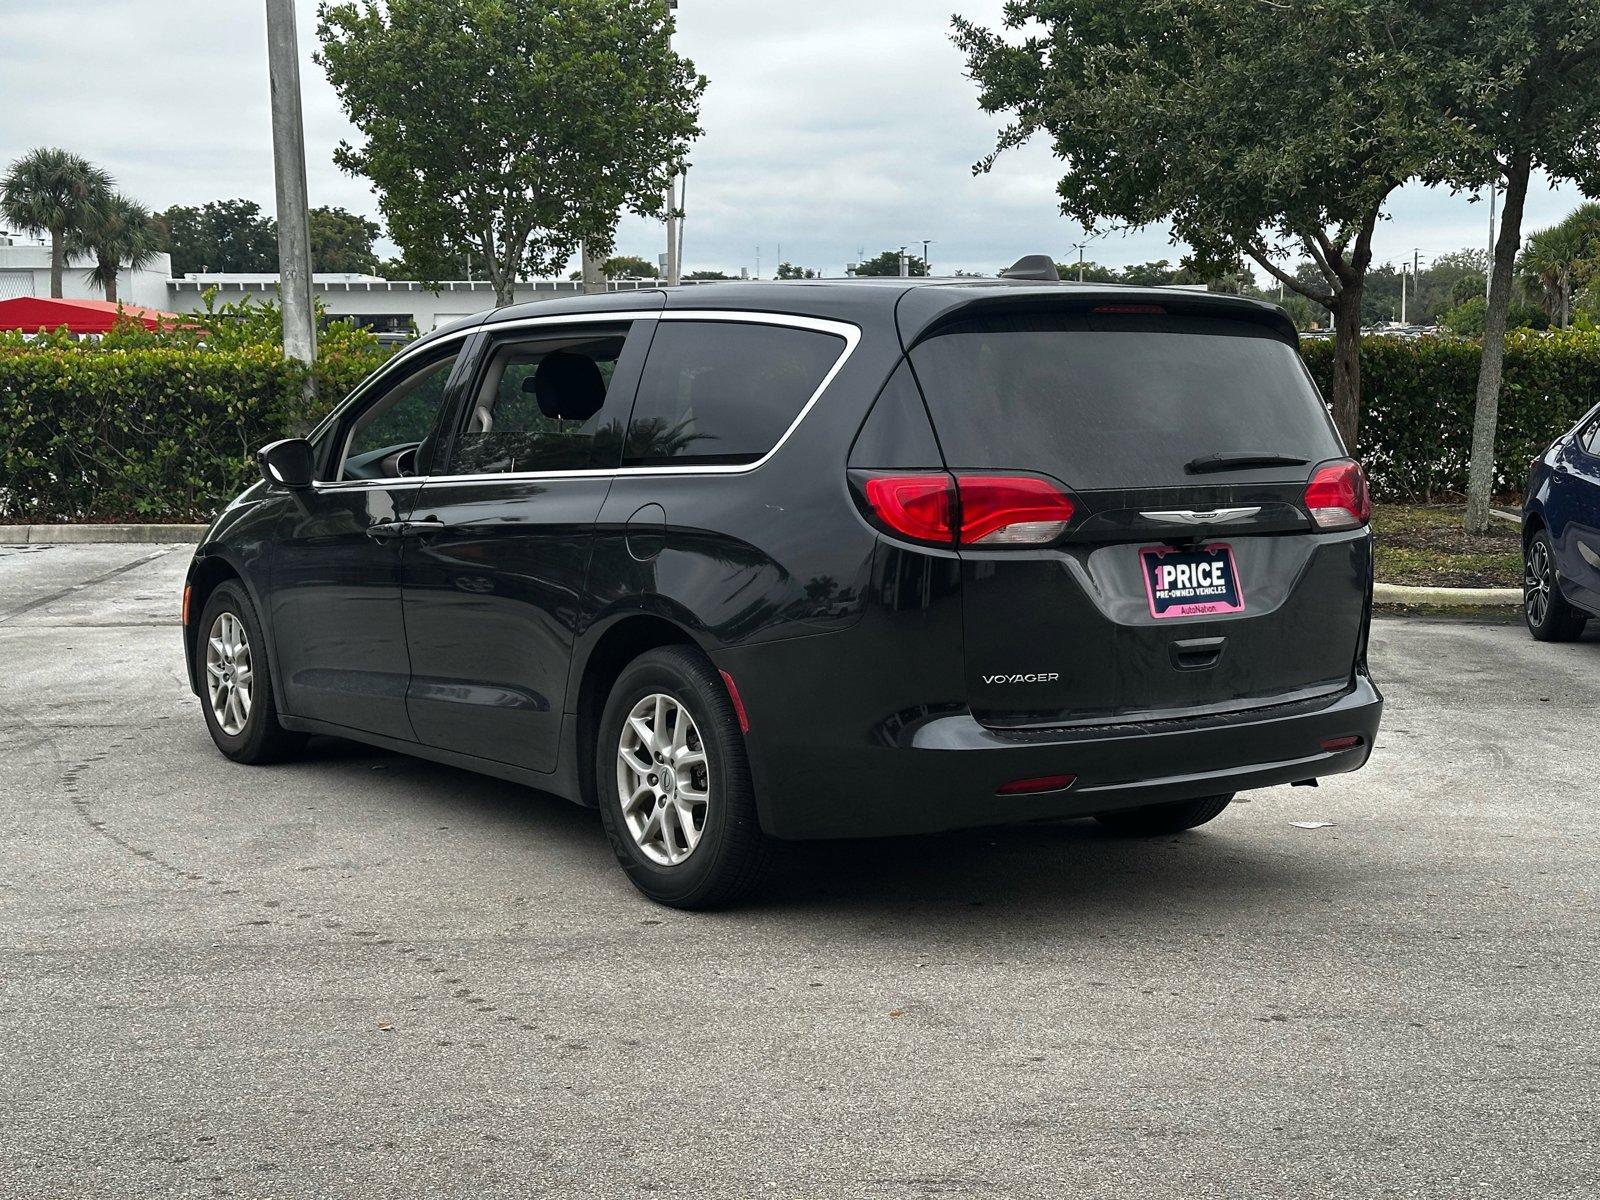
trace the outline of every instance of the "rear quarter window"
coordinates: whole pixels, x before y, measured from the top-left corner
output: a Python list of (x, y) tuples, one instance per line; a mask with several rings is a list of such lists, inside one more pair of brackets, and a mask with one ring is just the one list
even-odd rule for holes
[(771, 451), (820, 389), (847, 346), (842, 336), (806, 329), (743, 322), (662, 321), (652, 342), (627, 435), (624, 457), (626, 465), (748, 464)]
[[(1184, 465), (1202, 455), (1246, 451), (1288, 455), (1314, 463), (1344, 454), (1296, 349), (1268, 329), (1249, 322), (1178, 316), (1023, 314), (977, 320), (955, 326), (914, 347), (912, 360), (950, 468), (1038, 470), (1081, 490), (1176, 485), (1197, 482)], [(1277, 474), (1304, 472), (1305, 468), (1274, 468)], [(1239, 471), (1206, 477), (1218, 482)]]

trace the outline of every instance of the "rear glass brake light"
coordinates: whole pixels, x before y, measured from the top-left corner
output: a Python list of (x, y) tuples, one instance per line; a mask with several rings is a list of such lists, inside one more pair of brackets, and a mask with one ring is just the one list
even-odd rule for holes
[(1166, 311), (1163, 306), (1148, 304), (1108, 304), (1095, 307), (1091, 311), (1096, 314), (1149, 315), (1164, 315)]
[(1305, 490), (1304, 502), (1314, 524), (1319, 530), (1330, 531), (1356, 529), (1368, 523), (1371, 511), (1370, 496), (1365, 476), (1359, 464), (1351, 460), (1342, 460), (1318, 466)]
[(1016, 546), (1043, 545), (1056, 539), (1066, 530), (1075, 512), (1072, 500), (1055, 483), (1033, 476), (982, 474), (966, 474), (953, 478), (946, 473), (872, 476), (864, 484), (865, 497), (876, 518), (890, 529), (914, 540), (950, 545)]

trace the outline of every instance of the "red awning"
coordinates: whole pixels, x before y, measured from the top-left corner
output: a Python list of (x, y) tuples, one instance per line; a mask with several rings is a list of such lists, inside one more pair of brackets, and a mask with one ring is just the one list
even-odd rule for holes
[(183, 323), (179, 315), (128, 304), (118, 305), (104, 301), (34, 297), (19, 297), (0, 301), (0, 330), (19, 330), (28, 334), (65, 327), (74, 334), (102, 334), (110, 331), (119, 319), (138, 321), (147, 329), (168, 328)]

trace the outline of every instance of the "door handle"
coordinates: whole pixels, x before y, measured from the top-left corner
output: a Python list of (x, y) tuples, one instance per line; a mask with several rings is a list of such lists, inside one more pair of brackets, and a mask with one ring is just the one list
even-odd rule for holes
[(1177, 640), (1169, 645), (1169, 654), (1173, 666), (1180, 671), (1193, 671), (1209, 669), (1217, 664), (1222, 654), (1227, 639), (1223, 637)]
[(367, 535), (375, 540), (384, 541), (404, 536), (405, 530), (405, 523), (395, 520), (391, 520), (370, 524), (365, 531)]
[(441, 532), (452, 527), (448, 523), (435, 519), (426, 519), (404, 522), (404, 536), (413, 537), (419, 537)]

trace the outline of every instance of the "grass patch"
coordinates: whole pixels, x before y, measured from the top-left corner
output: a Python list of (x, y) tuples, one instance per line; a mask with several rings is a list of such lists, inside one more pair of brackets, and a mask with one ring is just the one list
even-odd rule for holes
[(1464, 587), (1520, 587), (1522, 582), (1522, 551), (1520, 530), (1505, 521), (1493, 520), (1488, 534), (1469, 536), (1464, 531), (1464, 506), (1434, 506), (1381, 504), (1374, 506), (1371, 523), (1375, 538), (1376, 576), (1379, 582), (1415, 586)]

